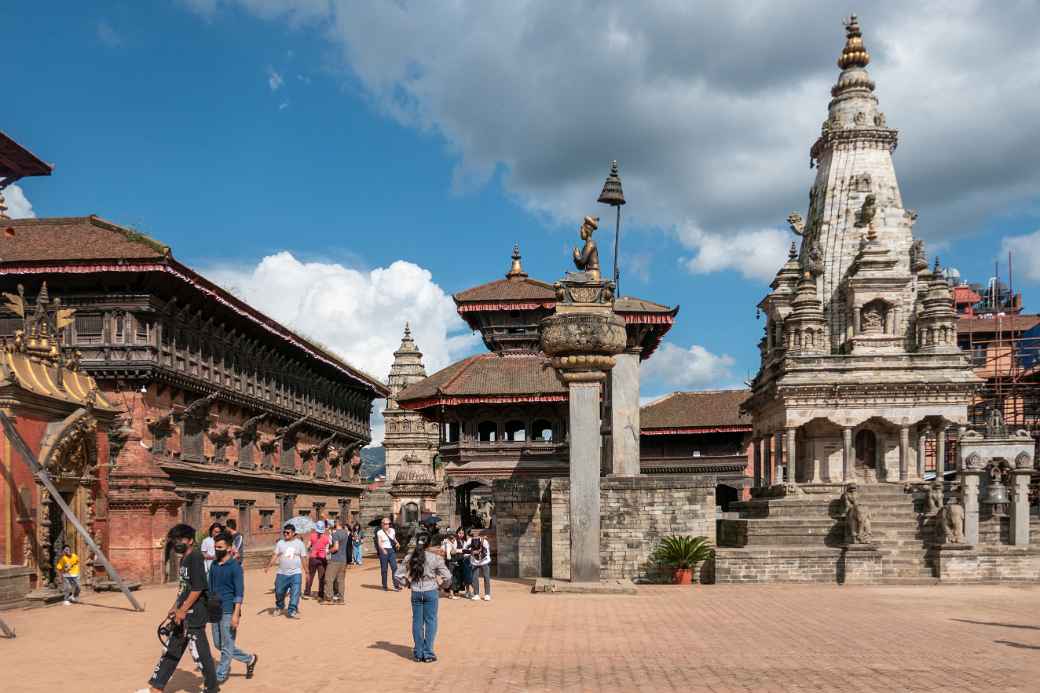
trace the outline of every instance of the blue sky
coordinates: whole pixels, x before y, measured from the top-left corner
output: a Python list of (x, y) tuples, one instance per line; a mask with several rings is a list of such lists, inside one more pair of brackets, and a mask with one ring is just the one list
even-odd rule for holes
[[(321, 339), (382, 377), (403, 320), (411, 319), (434, 367), (478, 347), (453, 319), (448, 294), (503, 275), (513, 243), (519, 241), (529, 274), (552, 281), (567, 268), (581, 214), (600, 213), (612, 233), (611, 210), (594, 203), (611, 159), (619, 158), (627, 195), (622, 292), (683, 308), (669, 338), (673, 359), (644, 386), (644, 394), (738, 384), (757, 367), (755, 308), (788, 241), (782, 219), (804, 205), (812, 177), (806, 155), (823, 117), (843, 40), (839, 14), (825, 4), (795, 3), (781, 14), (710, 6), (702, 14), (660, 9), (628, 16), (624, 2), (562, 9), (553, 3), (523, 2), (507, 8), (457, 3), (433, 13), (422, 3), (342, 3), (313, 0), (187, 0), (53, 5), (25, 2), (5, 8), (7, 104), (2, 129), (56, 167), (53, 177), (20, 182), (36, 216), (97, 214), (166, 241), (182, 261), (214, 275), (282, 320)], [(988, 16), (984, 5), (966, 7), (945, 16), (941, 61), (922, 37), (935, 14), (886, 2), (861, 15), (882, 107), (903, 138), (895, 156), (906, 206), (921, 209), (918, 231), (965, 277), (985, 281), (1009, 244), (1016, 249), (1016, 283), (1035, 312), (1040, 270), (1036, 141), (1027, 133), (1040, 110), (1037, 66), (1035, 42), (1016, 38), (1039, 17)], [(788, 37), (795, 26), (803, 38), (757, 56), (747, 45)], [(343, 303), (370, 301), (374, 309), (344, 309)], [(285, 283), (271, 296), (272, 275)], [(582, 23), (606, 15), (604, 27)], [(609, 231), (599, 238), (609, 257)]]

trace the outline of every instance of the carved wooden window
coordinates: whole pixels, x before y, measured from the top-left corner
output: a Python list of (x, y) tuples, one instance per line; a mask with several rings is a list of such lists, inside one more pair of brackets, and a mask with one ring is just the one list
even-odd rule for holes
[(280, 471), (285, 472), (293, 472), (296, 468), (296, 454), (295, 441), (287, 439), (283, 439), (281, 446), (280, 460), (279, 461)]
[(280, 505), (281, 513), (281, 524), (283, 525), (294, 516), (294, 506), (295, 496), (289, 495), (278, 497)]
[(126, 341), (127, 329), (127, 324), (130, 317), (122, 313), (118, 313), (113, 316), (112, 323), (113, 328), (112, 333), (113, 337), (112, 338), (113, 343), (121, 344)]
[(259, 530), (270, 530), (274, 528), (274, 510), (259, 510)]
[(154, 321), (139, 315), (135, 317), (135, 343), (140, 344), (151, 344), (154, 327)]
[(211, 511), (210, 513), (211, 523), (219, 523), (223, 525), (226, 521), (230, 515), (230, 511)]
[(254, 467), (255, 463), (254, 457), (255, 449), (255, 443), (250, 439), (243, 437), (240, 440), (238, 454), (238, 466), (249, 469)]
[(456, 421), (449, 421), (444, 424), (444, 442), (449, 443), (457, 443), (459, 439), (460, 424)]
[(247, 538), (251, 536), (252, 532), (252, 515), (251, 513), (252, 501), (242, 501), (236, 500), (237, 518), (238, 532)]
[(91, 314), (81, 314), (77, 313), (74, 319), (74, 323), (76, 334), (78, 344), (98, 344), (102, 343), (104, 322), (103, 315), (99, 313)]

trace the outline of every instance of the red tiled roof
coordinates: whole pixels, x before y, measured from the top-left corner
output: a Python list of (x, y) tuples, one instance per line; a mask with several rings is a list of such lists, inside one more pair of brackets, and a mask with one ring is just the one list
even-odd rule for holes
[(39, 159), (38, 157), (4, 133), (0, 130), (0, 178), (11, 179), (18, 179), (24, 177), (50, 175), (54, 167)]
[(72, 262), (79, 261), (141, 259), (159, 259), (167, 257), (170, 252), (168, 247), (141, 233), (111, 223), (92, 215), (87, 217), (75, 217), (7, 220), (0, 222), (0, 262)]
[(640, 408), (640, 426), (643, 433), (647, 433), (648, 429), (665, 429), (669, 432), (679, 433), (684, 429), (697, 429), (750, 430), (751, 418), (740, 413), (740, 405), (751, 395), (750, 390), (717, 390), (713, 391), (675, 392)]
[(555, 302), (555, 291), (552, 285), (536, 280), (525, 277), (512, 277), (498, 280), (484, 284), (456, 293), (453, 297), (457, 305), (476, 302), (487, 303), (516, 301), (521, 302), (533, 302), (550, 301)]
[(404, 389), (396, 398), (403, 408), (420, 409), (441, 404), (452, 405), (489, 402), (503, 403), (510, 402), (567, 401), (567, 388), (560, 382), (547, 356), (533, 353), (507, 354), (483, 353), (453, 364)]
[(45, 274), (155, 271), (171, 275), (309, 355), (367, 386), (379, 397), (385, 397), (390, 391), (379, 379), (347, 363), (337, 355), (292, 331), (173, 258), (168, 247), (138, 232), (112, 223), (92, 215), (88, 217), (0, 220), (0, 274)]
[(957, 320), (957, 332), (964, 334), (972, 333), (981, 334), (992, 334), (998, 331), (1007, 332), (1023, 332), (1040, 324), (1040, 315), (1018, 315), (993, 316), (987, 317), (962, 317)]

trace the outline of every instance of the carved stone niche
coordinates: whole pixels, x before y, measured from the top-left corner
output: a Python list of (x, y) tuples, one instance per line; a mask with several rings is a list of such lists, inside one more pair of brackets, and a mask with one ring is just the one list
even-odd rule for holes
[(888, 327), (889, 305), (881, 299), (876, 299), (863, 306), (860, 310), (860, 333), (864, 335), (880, 335), (889, 333)]

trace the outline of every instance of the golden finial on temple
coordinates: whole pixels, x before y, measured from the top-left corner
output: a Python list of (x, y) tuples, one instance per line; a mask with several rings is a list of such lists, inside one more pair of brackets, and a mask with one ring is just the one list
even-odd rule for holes
[(837, 62), (838, 66), (843, 69), (851, 67), (866, 67), (870, 61), (870, 56), (864, 47), (861, 30), (857, 16), (853, 13), (844, 23), (847, 37), (845, 45)]
[(520, 251), (518, 242), (513, 248), (511, 268), (505, 277), (510, 278), (514, 277), (521, 278), (528, 277), (527, 273), (523, 270)]

